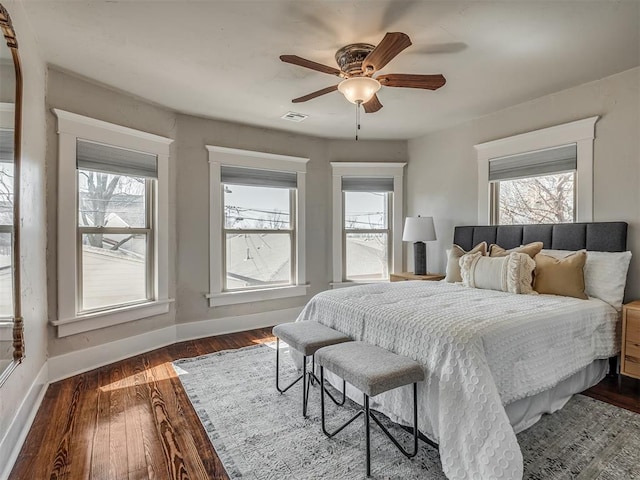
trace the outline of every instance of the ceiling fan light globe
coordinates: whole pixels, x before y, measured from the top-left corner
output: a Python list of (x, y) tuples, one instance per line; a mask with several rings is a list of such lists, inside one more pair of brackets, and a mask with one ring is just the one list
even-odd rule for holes
[(362, 103), (367, 103), (377, 92), (381, 86), (377, 80), (369, 77), (352, 77), (342, 81), (338, 86), (338, 90), (343, 94), (348, 101), (355, 104)]

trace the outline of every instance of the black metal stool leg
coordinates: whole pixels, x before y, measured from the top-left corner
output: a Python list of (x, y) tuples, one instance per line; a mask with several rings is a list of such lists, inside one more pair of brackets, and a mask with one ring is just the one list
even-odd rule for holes
[(324, 367), (320, 365), (320, 377), (321, 399), (321, 418), (322, 430), (325, 435), (330, 438), (334, 436), (341, 431), (355, 420), (365, 412), (360, 410), (350, 419), (336, 430), (332, 432), (329, 432), (326, 427), (325, 402), (325, 391), (329, 395), (324, 385)]
[(412, 458), (417, 454), (418, 448), (418, 440), (419, 434), (418, 430), (417, 407), (417, 385), (415, 382), (413, 386), (414, 414), (413, 437), (413, 443), (414, 447), (412, 452), (406, 451), (388, 430), (373, 413), (369, 412), (369, 414), (385, 434), (392, 442), (400, 452), (404, 454), (408, 458)]
[[(330, 399), (338, 406), (343, 406), (346, 400), (346, 381), (344, 380), (341, 382), (343, 383), (342, 394), (342, 398), (341, 400), (337, 400), (331, 393), (331, 392), (325, 389), (326, 392)], [(321, 383), (320, 381), (313, 371), (310, 374), (315, 381), (319, 384)], [(311, 384), (314, 385), (313, 381), (312, 379)]]
[(303, 380), (302, 382), (303, 388), (302, 396), (303, 402), (303, 417), (307, 417), (307, 408), (308, 394), (307, 375), (307, 371), (306, 367), (307, 361), (307, 357), (303, 355), (303, 367), (302, 365), (303, 372), (302, 376)]
[[(371, 477), (371, 454), (370, 431), (370, 418), (374, 421), (402, 454), (409, 458), (416, 457), (418, 450), (418, 445), (419, 433), (418, 426), (417, 383), (413, 383), (413, 401), (414, 405), (413, 420), (413, 451), (405, 450), (401, 444), (396, 439), (373, 413), (370, 408), (370, 398), (367, 394), (363, 394), (363, 408), (358, 411), (353, 417), (333, 432), (329, 432), (326, 427), (325, 406), (324, 367), (320, 366), (321, 408), (321, 420), (323, 433), (330, 438), (334, 436), (350, 424), (361, 415), (364, 415), (364, 419), (366, 458), (366, 476)], [(437, 448), (439, 446), (426, 438), (427, 443)]]
[(365, 414), (364, 412), (365, 424), (365, 432), (366, 454), (366, 476), (369, 477), (371, 476), (370, 455), (370, 419), (369, 396), (364, 393), (364, 406)]
[(287, 386), (282, 389), (279, 385), (279, 338), (277, 338), (276, 353), (276, 387), (278, 391), (282, 394), (288, 390), (299, 381), (304, 377), (300, 376)]

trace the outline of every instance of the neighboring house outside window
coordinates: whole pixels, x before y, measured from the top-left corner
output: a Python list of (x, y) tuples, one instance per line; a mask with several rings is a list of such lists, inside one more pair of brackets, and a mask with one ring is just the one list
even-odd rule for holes
[(54, 109), (58, 119), (59, 151), (58, 304), (59, 318), (53, 322), (58, 328), (59, 337), (168, 312), (170, 299), (167, 292), (168, 270), (168, 160), (170, 139)]
[(595, 136), (595, 125), (597, 116), (475, 145), (478, 161), (478, 224), (513, 224), (589, 222), (593, 220), (593, 143)]
[(210, 292), (207, 296), (211, 307), (279, 298), (306, 295), (305, 250), (305, 188), (306, 166), (308, 159), (212, 146), (207, 146), (210, 162)]
[(404, 163), (359, 163), (333, 162), (333, 283), (334, 287), (351, 284), (355, 282), (371, 282), (388, 280), (390, 273), (400, 268), (402, 256), (401, 234), (402, 212), (402, 191)]

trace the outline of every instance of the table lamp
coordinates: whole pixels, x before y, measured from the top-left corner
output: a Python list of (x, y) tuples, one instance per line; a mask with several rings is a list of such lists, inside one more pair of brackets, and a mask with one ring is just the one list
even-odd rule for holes
[(434, 226), (433, 217), (424, 217), (419, 216), (415, 217), (407, 217), (405, 221), (402, 241), (410, 241), (414, 242), (414, 274), (419, 275), (425, 275), (427, 272), (426, 249), (425, 241), (433, 241), (437, 239)]

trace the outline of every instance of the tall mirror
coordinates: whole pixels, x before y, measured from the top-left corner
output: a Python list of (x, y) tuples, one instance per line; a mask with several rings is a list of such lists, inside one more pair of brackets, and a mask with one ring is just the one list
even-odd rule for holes
[(24, 356), (23, 323), (21, 315), (20, 292), (19, 212), (21, 112), (22, 86), (22, 79), (17, 41), (11, 19), (5, 8), (0, 3), (0, 25), (5, 41), (0, 41), (0, 385), (6, 380), (11, 372), (20, 362)]

